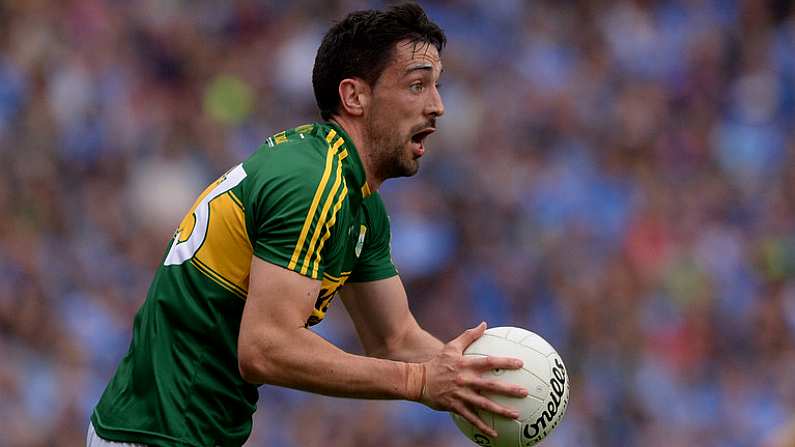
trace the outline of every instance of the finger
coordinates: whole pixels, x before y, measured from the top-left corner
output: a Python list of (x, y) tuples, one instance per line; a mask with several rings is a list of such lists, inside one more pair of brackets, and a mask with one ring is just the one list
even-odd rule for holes
[(461, 353), (465, 349), (476, 340), (482, 336), (486, 329), (486, 322), (481, 322), (478, 326), (472, 328), (465, 331), (455, 339), (450, 342), (449, 345), (454, 345)]
[(497, 432), (476, 415), (474, 411), (470, 410), (467, 406), (461, 403), (454, 407), (454, 409), (456, 412), (479, 430), (489, 436), (494, 438), (498, 437)]
[(518, 385), (492, 380), (484, 379), (480, 377), (476, 377), (468, 380), (468, 385), (473, 389), (483, 392), (495, 393), (511, 397), (523, 398), (528, 395), (528, 390)]
[(523, 365), (523, 361), (518, 358), (490, 356), (466, 356), (464, 364), (469, 367), (483, 371), (497, 369), (508, 369), (512, 370), (521, 368)]
[(463, 399), (470, 405), (477, 408), (512, 419), (517, 419), (519, 415), (518, 411), (512, 409), (498, 404), (495, 402), (475, 392), (471, 392), (467, 393), (463, 393), (461, 397)]

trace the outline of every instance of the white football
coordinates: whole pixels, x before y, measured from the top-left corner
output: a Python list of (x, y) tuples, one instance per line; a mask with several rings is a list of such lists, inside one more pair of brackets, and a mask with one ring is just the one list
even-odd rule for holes
[(453, 420), (460, 430), (477, 445), (493, 447), (527, 447), (534, 446), (547, 436), (560, 422), (566, 410), (569, 398), (570, 380), (562, 360), (553, 347), (539, 335), (525, 329), (513, 327), (498, 327), (487, 329), (484, 335), (469, 346), (464, 352), (464, 356), (493, 356), (518, 358), (524, 362), (522, 369), (512, 370), (492, 370), (482, 376), (522, 386), (530, 392), (526, 398), (518, 398), (489, 394), (483, 394), (501, 405), (517, 410), (521, 416), (516, 420), (510, 419), (482, 410), (478, 412), (481, 419), (495, 429), (499, 435), (496, 439), (486, 435), (460, 416), (453, 414)]

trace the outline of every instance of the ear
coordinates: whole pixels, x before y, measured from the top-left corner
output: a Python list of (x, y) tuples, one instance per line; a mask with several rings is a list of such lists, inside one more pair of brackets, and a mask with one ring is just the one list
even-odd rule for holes
[(370, 89), (368, 84), (363, 80), (356, 78), (346, 78), (339, 83), (339, 92), (341, 103), (341, 108), (347, 113), (353, 116), (362, 116), (369, 104), (370, 98)]

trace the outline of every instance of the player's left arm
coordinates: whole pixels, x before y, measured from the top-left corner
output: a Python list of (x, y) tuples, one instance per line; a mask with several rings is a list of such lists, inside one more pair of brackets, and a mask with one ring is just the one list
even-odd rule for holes
[(405, 289), (398, 275), (389, 278), (373, 281), (347, 283), (340, 291), (340, 295), (347, 310), (353, 321), (362, 344), (368, 356), (410, 362), (420, 362), (428, 360), (441, 351), (444, 345), (441, 341), (420, 327), (410, 310)]

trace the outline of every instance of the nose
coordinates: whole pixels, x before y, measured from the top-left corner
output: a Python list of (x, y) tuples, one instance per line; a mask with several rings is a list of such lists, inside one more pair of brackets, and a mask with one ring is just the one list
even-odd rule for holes
[(434, 86), (427, 105), (426, 110), (426, 114), (436, 117), (439, 117), (443, 115), (445, 111), (444, 105), (438, 88)]

